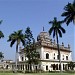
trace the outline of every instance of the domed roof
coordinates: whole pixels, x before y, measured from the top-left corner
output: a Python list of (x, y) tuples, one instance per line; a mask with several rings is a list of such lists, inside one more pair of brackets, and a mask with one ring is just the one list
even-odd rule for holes
[(48, 33), (46, 32), (40, 32), (40, 33), (37, 37), (39, 38), (37, 39), (44, 38), (50, 38)]
[(40, 33), (37, 37), (37, 41), (39, 41), (49, 43), (51, 42), (51, 40), (48, 32), (40, 32)]

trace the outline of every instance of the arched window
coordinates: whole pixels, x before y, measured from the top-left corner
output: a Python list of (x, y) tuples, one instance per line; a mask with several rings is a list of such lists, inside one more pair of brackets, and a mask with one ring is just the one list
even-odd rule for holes
[(50, 54), (46, 53), (46, 59), (49, 59), (49, 55)]
[(65, 70), (65, 65), (63, 63), (63, 70)]
[(54, 52), (54, 57), (53, 57), (55, 60), (55, 54)]
[(46, 70), (48, 70), (48, 65), (46, 65)]
[(55, 57), (55, 52), (54, 55)]
[(24, 61), (23, 55), (21, 58), (22, 61)]
[(62, 59), (63, 61), (64, 59), (64, 54)]
[(66, 56), (66, 60), (68, 60), (68, 56)]

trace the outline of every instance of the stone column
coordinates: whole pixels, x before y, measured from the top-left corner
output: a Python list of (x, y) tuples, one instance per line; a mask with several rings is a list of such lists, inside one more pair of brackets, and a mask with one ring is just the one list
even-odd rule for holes
[(61, 63), (61, 71), (63, 71), (63, 63)]
[(34, 71), (34, 64), (32, 64), (32, 71)]
[(29, 73), (30, 71), (30, 64), (28, 64), (29, 66), (28, 65), (29, 69)]

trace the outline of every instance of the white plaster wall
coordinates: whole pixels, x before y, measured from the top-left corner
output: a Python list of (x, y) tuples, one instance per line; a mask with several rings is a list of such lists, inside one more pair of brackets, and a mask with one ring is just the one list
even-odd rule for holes
[[(52, 50), (47, 48), (42, 47), (40, 50), (39, 48), (40, 52), (41, 56), (40, 54), (42, 60), (49, 60), (47, 59), (46, 58), (46, 53), (50, 54), (49, 55), (49, 59), (52, 60), (58, 60), (57, 58), (58, 52), (57, 50), (53, 50), (52, 48)], [(68, 52), (60, 51), (61, 57), (62, 62), (63, 61), (66, 61), (66, 57), (67, 56), (68, 56), (68, 60), (67, 61), (70, 61), (72, 60), (71, 53), (72, 52)], [(54, 58), (54, 52), (55, 54), (55, 59)], [(63, 59), (63, 54), (64, 56), (64, 60)]]
[[(53, 50), (52, 55), (52, 59), (54, 60), (57, 60), (58, 51), (57, 50)], [(55, 59), (54, 58), (54, 53), (55, 55)]]
[[(37, 50), (35, 51), (39, 52), (40, 56), (40, 58), (41, 60), (57, 60), (58, 51), (56, 50), (46, 48), (42, 47), (41, 48), (37, 48)], [(72, 52), (66, 52), (62, 51), (60, 52), (61, 54), (61, 60), (64, 61), (71, 61), (72, 60), (71, 53)], [(48, 62), (41, 62), (41, 66), (42, 70), (46, 71), (46, 65), (48, 65), (49, 70), (52, 71), (51, 64), (59, 64), (59, 62), (50, 62), (46, 61)], [(22, 61), (21, 58), (23, 55), (24, 59), (25, 62), (25, 54), (20, 54), (19, 57), (19, 61)], [(49, 59), (46, 59), (46, 53), (49, 53)], [(63, 64), (67, 64), (68, 63), (63, 63), (61, 64), (62, 66), (62, 71), (63, 69)], [(67, 55), (69, 60), (66, 60), (66, 57)], [(64, 56), (64, 60), (62, 60), (63, 58), (63, 54)], [(55, 59), (54, 58), (54, 52), (55, 54)], [(28, 60), (27, 57), (26, 60)]]
[(45, 48), (41, 47), (41, 55), (40, 56), (42, 61), (44, 58), (44, 49)]
[[(58, 50), (50, 49), (51, 48), (40, 47), (42, 48), (37, 48), (37, 50), (35, 51), (39, 52), (40, 56), (40, 58), (41, 60), (57, 60)], [(68, 56), (68, 60), (67, 61), (70, 61), (72, 60), (71, 53), (71, 52), (60, 51), (61, 57), (62, 62), (63, 61), (66, 61), (66, 57), (67, 56)], [(19, 61), (21, 61), (21, 58), (23, 55), (24, 59), (25, 62), (25, 54), (23, 53), (24, 54), (19, 54)], [(49, 55), (49, 59), (46, 59), (46, 53), (50, 54)], [(54, 52), (55, 54), (55, 59), (54, 58)], [(63, 59), (63, 54), (64, 56), (64, 60)], [(27, 58), (26, 59), (27, 61)]]
[[(49, 49), (44, 49), (43, 55), (45, 56), (43, 56), (45, 60), (53, 59), (53, 55), (51, 50)], [(49, 55), (49, 59), (46, 59), (46, 53), (50, 54)]]
[[(72, 59), (71, 52), (61, 52), (61, 59), (62, 61), (72, 61)], [(68, 60), (66, 60), (66, 56), (68, 56)], [(63, 54), (64, 56), (64, 60), (63, 59)]]
[(72, 53), (69, 53), (69, 60), (72, 61)]
[(21, 54), (19, 54), (19, 61), (21, 61)]
[(51, 70), (51, 62), (42, 62), (42, 67), (41, 65), (42, 69), (42, 70), (46, 71), (46, 65), (48, 65), (48, 71)]
[(19, 54), (19, 61), (22, 61), (22, 56), (25, 62), (25, 54), (23, 53), (24, 54)]

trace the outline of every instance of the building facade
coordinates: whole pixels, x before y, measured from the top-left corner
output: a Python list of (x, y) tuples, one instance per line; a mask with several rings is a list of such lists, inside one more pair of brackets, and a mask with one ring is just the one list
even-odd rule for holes
[(9, 71), (11, 66), (10, 65), (11, 62), (12, 64), (13, 60), (2, 60), (0, 63), (0, 70), (9, 69)]
[[(40, 56), (39, 61), (41, 62), (39, 64), (35, 65), (32, 64), (33, 71), (35, 69), (40, 69), (44, 71), (59, 71), (60, 69), (60, 65), (58, 57), (58, 51), (56, 41), (51, 39), (48, 33), (46, 32), (40, 32), (40, 33), (37, 37), (37, 43), (36, 41), (37, 47), (36, 51), (39, 52)], [(63, 42), (62, 41), (62, 45), (59, 45), (61, 57), (61, 68), (64, 72), (65, 69), (69, 69), (68, 65), (67, 67), (66, 64), (72, 61), (71, 52), (69, 43), (67, 47), (65, 47)], [(27, 57), (26, 58), (24, 52), (20, 47), (19, 58), (18, 57), (19, 64), (17, 64), (21, 66), (19, 68), (23, 70), (25, 69), (26, 70), (30, 69), (27, 67), (29, 67), (27, 63), (24, 63), (28, 60)]]

